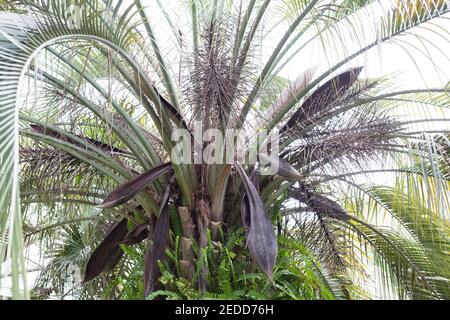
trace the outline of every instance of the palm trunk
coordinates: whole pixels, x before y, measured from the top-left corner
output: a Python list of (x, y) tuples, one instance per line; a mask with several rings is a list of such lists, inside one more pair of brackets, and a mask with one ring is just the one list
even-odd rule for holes
[(183, 235), (181, 238), (181, 242), (182, 260), (179, 261), (181, 276), (189, 280), (192, 279), (194, 272), (194, 258), (192, 246), (192, 238), (195, 231), (195, 227), (192, 221), (191, 214), (188, 207), (178, 207), (178, 212), (180, 217), (182, 228)]

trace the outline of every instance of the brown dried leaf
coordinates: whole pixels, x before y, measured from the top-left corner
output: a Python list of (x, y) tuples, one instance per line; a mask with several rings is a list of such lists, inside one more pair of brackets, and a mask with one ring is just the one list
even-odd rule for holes
[(165, 256), (165, 251), (168, 243), (169, 225), (169, 210), (168, 205), (171, 188), (171, 183), (169, 183), (166, 190), (161, 206), (160, 214), (155, 225), (153, 237), (153, 245), (148, 248), (145, 260), (144, 273), (144, 293), (146, 298), (151, 293), (155, 291), (157, 281), (160, 274), (158, 263), (159, 260), (163, 260)]
[(122, 204), (126, 202), (132, 198), (146, 187), (146, 186), (166, 172), (171, 169), (171, 163), (167, 163), (156, 167), (144, 173), (139, 175), (131, 180), (121, 185), (113, 191), (106, 197), (101, 205), (102, 208), (109, 208), (117, 206)]
[(247, 245), (253, 258), (270, 279), (272, 279), (272, 274), (276, 259), (278, 250), (276, 237), (272, 225), (271, 221), (268, 217), (263, 201), (252, 182), (240, 164), (235, 165), (244, 185), (248, 199), (248, 207), (250, 218), (250, 227), (247, 236)]
[(123, 239), (127, 231), (127, 220), (125, 217), (113, 228), (102, 242), (98, 246), (92, 254), (88, 261), (86, 268), (84, 280), (83, 283), (93, 279), (103, 272), (107, 272), (113, 269), (123, 255), (123, 252), (119, 245), (119, 244)]

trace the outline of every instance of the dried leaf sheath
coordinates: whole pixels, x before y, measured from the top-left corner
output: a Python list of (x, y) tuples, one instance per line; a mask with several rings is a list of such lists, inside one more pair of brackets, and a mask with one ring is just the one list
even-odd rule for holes
[(146, 298), (151, 293), (155, 291), (156, 283), (160, 274), (160, 271), (158, 265), (158, 261), (164, 259), (166, 247), (168, 243), (169, 223), (169, 210), (168, 205), (170, 194), (171, 183), (168, 184), (161, 206), (160, 214), (156, 223), (153, 236), (153, 244), (148, 248), (145, 259), (144, 274), (144, 294)]
[[(247, 234), (250, 228), (250, 221), (249, 202), (248, 197), (245, 193), (244, 195), (241, 202), (241, 220), (245, 230)], [(253, 171), (250, 177), (250, 179), (255, 188), (259, 193), (260, 191), (260, 173), (257, 171)]]
[(326, 110), (327, 106), (344, 95), (347, 90), (355, 83), (363, 67), (358, 67), (340, 74), (319, 87), (314, 93), (309, 96), (287, 122), (280, 132), (284, 132), (295, 126), (299, 123), (302, 124), (316, 114)]
[(85, 273), (84, 282), (90, 281), (99, 275), (100, 273), (109, 271), (113, 269), (123, 255), (123, 252), (119, 245), (127, 233), (127, 220), (125, 217), (116, 225), (99, 245), (92, 254), (87, 264)]
[(248, 207), (250, 219), (250, 227), (247, 236), (247, 246), (253, 258), (264, 272), (271, 280), (273, 268), (276, 260), (278, 250), (276, 237), (270, 219), (269, 219), (263, 202), (258, 192), (240, 164), (235, 165), (244, 185), (248, 199)]
[(156, 167), (148, 171), (121, 185), (109, 194), (102, 203), (101, 207), (106, 208), (114, 207), (124, 203), (129, 200), (145, 188), (146, 186), (166, 172), (170, 170), (171, 166), (171, 163), (167, 163)]
[(124, 238), (123, 243), (127, 245), (132, 245), (140, 243), (149, 237), (150, 232), (149, 231), (149, 227), (150, 227), (148, 223), (144, 223), (137, 226), (132, 230), (126, 234)]

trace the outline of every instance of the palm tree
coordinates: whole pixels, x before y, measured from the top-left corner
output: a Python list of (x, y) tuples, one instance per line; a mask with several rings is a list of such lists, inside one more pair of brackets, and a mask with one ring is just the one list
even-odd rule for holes
[[(171, 51), (164, 51), (152, 20), (152, 10), (143, 6), (143, 1), (89, 0), (85, 1), (23, 0), (10, 2), (22, 13), (0, 13), (0, 115), (1, 159), (0, 198), (1, 254), (11, 256), (14, 296), (22, 298), (25, 276), (24, 240), (39, 244), (51, 259), (37, 283), (42, 290), (71, 263), (84, 269), (84, 292), (77, 297), (98, 297), (107, 287), (108, 297), (136, 298), (129, 286), (149, 298), (160, 296), (195, 298), (209, 295), (225, 297), (328, 298), (360, 298), (370, 294), (361, 289), (366, 266), (374, 262), (388, 288), (395, 288), (398, 297), (421, 298), (448, 298), (448, 271), (433, 258), (448, 251), (447, 179), (438, 164), (446, 163), (446, 153), (424, 131), (412, 131), (416, 123), (428, 120), (399, 117), (407, 105), (424, 105), (436, 111), (448, 102), (446, 88), (394, 91), (385, 79), (363, 79), (358, 59), (370, 50), (395, 41), (401, 35), (440, 18), (450, 10), (445, 0), (404, 0), (394, 2), (385, 10), (374, 14), (377, 1), (293, 0), (276, 3), (269, 1), (189, 1), (189, 27), (180, 28), (159, 0), (156, 4), (175, 44)], [(196, 140), (194, 125), (201, 123), (201, 135), (214, 128), (223, 134), (229, 129), (266, 128), (271, 138), (279, 131), (279, 153), (275, 153), (275, 142), (268, 138), (262, 145), (272, 151), (269, 156), (259, 152), (256, 162), (181, 163), (174, 158), (180, 141), (171, 138), (183, 129), (188, 135), (182, 142)], [(415, 218), (401, 187), (387, 195), (366, 185), (372, 173), (407, 173), (414, 188), (427, 187), (416, 201), (428, 203), (430, 224), (421, 233), (422, 223), (400, 223)], [(282, 70), (318, 40), (330, 54), (326, 65), (315, 68), (295, 66), (304, 71), (294, 82), (282, 77)], [(371, 12), (376, 29), (368, 38), (360, 39), (361, 12)], [(256, 46), (265, 39), (276, 39), (276, 44), (268, 57)], [(346, 48), (343, 27), (355, 37), (357, 49)], [(209, 145), (200, 143), (200, 147), (187, 154), (188, 159), (204, 153)], [(267, 17), (280, 8), (284, 17), (273, 24)], [(380, 205), (390, 213), (388, 220), (375, 213)], [(265, 163), (277, 164), (277, 171), (268, 176)], [(223, 150), (215, 149), (214, 155), (223, 160)], [(254, 288), (248, 289), (246, 279), (253, 279)], [(250, 145), (243, 155), (250, 154), (254, 145)], [(434, 31), (446, 38), (445, 30)]]

